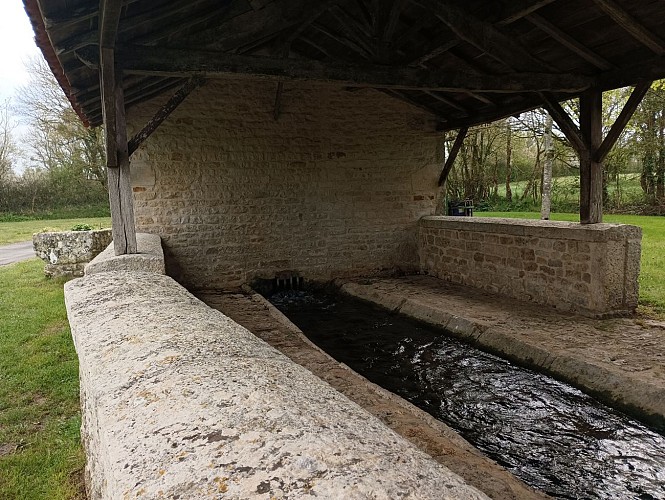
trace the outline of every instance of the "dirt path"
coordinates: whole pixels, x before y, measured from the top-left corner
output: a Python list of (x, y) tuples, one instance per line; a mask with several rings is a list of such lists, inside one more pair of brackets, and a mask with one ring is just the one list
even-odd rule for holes
[(289, 321), (262, 297), (246, 293), (226, 293), (206, 291), (195, 294), (204, 302), (228, 316), (283, 353), (297, 363), (305, 367), (382, 421), (388, 426), (418, 446), (435, 459), (493, 498), (498, 499), (540, 499), (548, 497), (531, 489), (501, 467), (483, 455), (447, 426), (404, 400), (373, 384), (344, 365), (337, 362), (314, 345)]

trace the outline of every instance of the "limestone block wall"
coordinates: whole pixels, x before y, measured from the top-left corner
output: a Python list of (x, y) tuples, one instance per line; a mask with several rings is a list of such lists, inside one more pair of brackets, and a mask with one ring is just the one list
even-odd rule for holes
[(471, 286), (522, 300), (531, 301), (564, 310), (592, 316), (604, 316), (633, 312), (637, 306), (641, 247), (641, 231), (639, 227), (615, 224), (580, 225), (576, 223), (530, 220), (448, 217), (424, 217), (419, 224), (419, 247), (421, 271), (448, 281)]
[(138, 270), (142, 260), (130, 272), (122, 258), (109, 261), (120, 269), (93, 273), (65, 284), (66, 309), (79, 359), (82, 411), (82, 439), (86, 453), (86, 486), (90, 500), (131, 498), (230, 499), (308, 498), (347, 499), (432, 499), (479, 500), (488, 498), (321, 380), (224, 315), (206, 306), (168, 276)]
[[(353, 91), (303, 83), (284, 83), (279, 119), (273, 119), (276, 82), (231, 79), (210, 81), (190, 95), (132, 157), (132, 180), (134, 188), (136, 219), (139, 230), (162, 236), (169, 274), (187, 286), (234, 286), (258, 277), (271, 278), (281, 271), (294, 271), (309, 279), (326, 280), (334, 277), (368, 274), (395, 268), (417, 270), (418, 263), (416, 239), (418, 218), (434, 214), (438, 189), (436, 183), (443, 161), (437, 156), (440, 134), (435, 133), (432, 120), (419, 109), (374, 90)], [(129, 120), (131, 132), (139, 130), (166, 98), (161, 98), (131, 109)]]

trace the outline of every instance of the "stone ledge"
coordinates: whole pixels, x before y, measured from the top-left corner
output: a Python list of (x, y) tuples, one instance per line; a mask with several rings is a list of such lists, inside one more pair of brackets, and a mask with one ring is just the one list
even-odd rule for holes
[(641, 228), (629, 225), (604, 223), (583, 225), (575, 222), (557, 221), (546, 221), (534, 219), (521, 219), (481, 217), (427, 216), (420, 219), (420, 227), (507, 234), (516, 236), (535, 237), (552, 237), (555, 233), (557, 239), (597, 242), (616, 240), (622, 240), (626, 238), (641, 238)]
[(152, 272), (160, 274), (165, 274), (165, 264), (163, 251), (160, 236), (146, 233), (137, 233), (137, 244), (139, 253), (135, 254), (119, 255), (115, 255), (113, 243), (111, 241), (110, 245), (89, 263), (85, 267), (85, 275), (89, 275), (102, 272), (117, 271), (141, 271)]
[(239, 498), (310, 497), (355, 499), (430, 498), (471, 499), (487, 498), (325, 383), (272, 348), (222, 314), (204, 305), (170, 278), (155, 273), (121, 271), (91, 275), (69, 282), (65, 287), (67, 311), (79, 359), (83, 413), (82, 437), (88, 458), (86, 474), (90, 498)]

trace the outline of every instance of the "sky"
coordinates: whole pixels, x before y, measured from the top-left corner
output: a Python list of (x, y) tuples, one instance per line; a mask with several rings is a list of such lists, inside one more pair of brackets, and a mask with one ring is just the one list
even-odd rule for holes
[(10, 98), (19, 86), (25, 84), (28, 78), (24, 65), (27, 59), (38, 54), (38, 50), (35, 44), (32, 29), (21, 0), (0, 0), (0, 102)]

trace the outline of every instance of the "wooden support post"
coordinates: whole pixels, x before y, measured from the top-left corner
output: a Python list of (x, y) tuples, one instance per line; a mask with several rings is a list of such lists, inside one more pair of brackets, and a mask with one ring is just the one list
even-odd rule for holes
[(468, 127), (460, 129), (458, 133), (452, 148), (441, 173), (438, 182), (438, 186), (444, 185), (450, 172), (468, 131)]
[(107, 167), (109, 196), (112, 221), (112, 231), (115, 254), (120, 255), (137, 253), (137, 246), (133, 204), (133, 198), (131, 182), (125, 115), (124, 96), (122, 85), (122, 72), (117, 72), (115, 76), (114, 97), (116, 123), (115, 123), (117, 167)]
[(127, 136), (122, 71), (116, 68), (115, 46), (123, 3), (115, 0), (100, 0), (99, 9), (99, 67), (100, 87), (102, 91), (103, 107), (106, 141), (108, 186), (112, 223), (112, 232), (115, 254), (120, 255), (137, 253), (137, 248)]
[(602, 142), (602, 91), (598, 89), (591, 89), (580, 95), (580, 131), (588, 147), (580, 156), (580, 223), (585, 224), (602, 223), (603, 183), (603, 164), (594, 160), (595, 154)]

